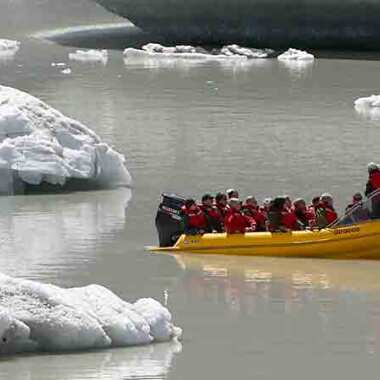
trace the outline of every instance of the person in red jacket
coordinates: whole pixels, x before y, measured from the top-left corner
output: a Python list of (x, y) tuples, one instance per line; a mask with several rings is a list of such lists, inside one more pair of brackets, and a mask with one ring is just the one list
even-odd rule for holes
[(223, 218), (220, 212), (217, 207), (215, 207), (213, 203), (214, 199), (211, 194), (204, 194), (202, 197), (202, 204), (199, 206), (204, 213), (206, 217), (207, 223), (207, 232), (211, 232), (215, 231), (218, 232), (222, 232)]
[(218, 210), (224, 220), (227, 210), (227, 198), (226, 194), (220, 192), (216, 194), (215, 199), (215, 206)]
[(256, 225), (255, 230), (259, 232), (266, 231), (266, 217), (259, 209), (259, 207), (256, 198), (252, 196), (248, 196), (245, 201), (242, 208), (243, 214), (249, 217), (254, 219)]
[(308, 208), (304, 199), (300, 198), (297, 198), (293, 203), (293, 207), (294, 213), (300, 225), (301, 229), (305, 229), (308, 227), (313, 227), (315, 224), (315, 216), (314, 209), (312, 208)]
[(181, 209), (182, 214), (184, 218), (184, 230), (185, 234), (193, 235), (206, 233), (207, 227), (207, 220), (205, 214), (195, 202), (194, 199), (187, 199)]
[(328, 193), (323, 193), (320, 199), (319, 205), (316, 208), (316, 218), (317, 224), (319, 228), (324, 228), (331, 224), (337, 220), (338, 216), (334, 209), (333, 204), (333, 200), (332, 196)]
[(254, 227), (246, 216), (241, 213), (241, 201), (237, 198), (231, 198), (229, 201), (230, 208), (228, 212), (225, 217), (224, 223), (225, 227), (225, 231), (229, 234), (243, 234), (247, 231), (253, 231)]
[(368, 164), (368, 170), (369, 176), (368, 181), (366, 185), (365, 195), (369, 198), (372, 194), (372, 209), (371, 218), (376, 219), (380, 218), (380, 194), (374, 195), (373, 192), (380, 190), (380, 170), (379, 166), (375, 163), (372, 162)]
[(285, 230), (291, 231), (296, 230), (300, 230), (300, 226), (298, 222), (298, 220), (293, 210), (288, 208), (288, 204), (285, 204), (284, 211), (282, 212), (281, 219), (281, 224)]
[(368, 164), (368, 172), (369, 176), (368, 181), (366, 187), (365, 195), (368, 196), (373, 192), (379, 189), (380, 189), (380, 169), (378, 165), (372, 162)]

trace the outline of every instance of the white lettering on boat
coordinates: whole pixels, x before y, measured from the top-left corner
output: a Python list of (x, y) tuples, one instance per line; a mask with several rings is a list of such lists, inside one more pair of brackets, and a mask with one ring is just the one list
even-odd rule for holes
[(354, 227), (346, 228), (342, 229), (338, 229), (334, 230), (334, 234), (340, 235), (343, 234), (356, 233), (360, 232), (360, 227), (356, 227), (358, 226)]
[(190, 244), (197, 244), (201, 241), (198, 239), (185, 239), (183, 242), (183, 244), (187, 245)]

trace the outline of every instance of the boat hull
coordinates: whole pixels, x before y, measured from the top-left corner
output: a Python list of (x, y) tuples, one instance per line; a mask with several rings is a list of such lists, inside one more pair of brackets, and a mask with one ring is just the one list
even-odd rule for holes
[(218, 44), (235, 43), (262, 47), (283, 48), (294, 47), (336, 49), (379, 50), (380, 42), (380, 30), (379, 26), (380, 12), (380, 0), (318, 0), (154, 0), (94, 0), (109, 10), (128, 19), (145, 31), (152, 32), (157, 36), (164, 37), (173, 43)]
[(316, 231), (295, 231), (287, 233), (251, 233), (231, 235), (223, 234), (209, 234), (192, 236), (182, 235), (173, 247), (153, 247), (149, 250), (156, 251), (181, 252), (187, 253), (259, 256), (300, 257), (342, 259), (367, 259), (380, 260), (380, 221), (375, 221), (353, 226), (341, 227)]

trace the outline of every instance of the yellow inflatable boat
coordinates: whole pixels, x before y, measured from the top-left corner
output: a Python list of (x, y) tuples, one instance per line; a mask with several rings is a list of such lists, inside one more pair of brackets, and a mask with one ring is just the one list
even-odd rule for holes
[(285, 233), (281, 232), (253, 232), (242, 234), (210, 233), (202, 235), (183, 235), (180, 223), (181, 218), (179, 212), (182, 199), (174, 195), (164, 194), (156, 218), (156, 225), (159, 236), (160, 247), (148, 247), (149, 251), (179, 252), (205, 254), (212, 254), (258, 256), (298, 257), (348, 259), (380, 259), (380, 218), (375, 213), (375, 200), (379, 206), (380, 198), (380, 190), (371, 195), (366, 201), (349, 210), (346, 214), (335, 223), (327, 228), (319, 230), (294, 231)]
[(345, 259), (380, 259), (380, 219), (354, 225), (336, 227), (313, 231), (295, 231), (287, 233), (254, 232), (250, 233), (231, 235), (224, 233), (216, 233), (190, 236), (186, 235), (181, 235), (173, 247), (149, 247), (150, 251), (184, 252), (189, 253), (261, 256), (302, 257)]

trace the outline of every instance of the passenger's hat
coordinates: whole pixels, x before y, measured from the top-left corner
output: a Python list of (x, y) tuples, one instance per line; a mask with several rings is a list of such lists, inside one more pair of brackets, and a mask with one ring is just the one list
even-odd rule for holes
[(241, 202), (239, 198), (233, 198), (229, 199), (229, 202), (228, 202), (230, 206), (236, 205), (241, 203)]
[(326, 192), (321, 195), (321, 201), (325, 202), (330, 206), (332, 207), (333, 205), (333, 198), (331, 194)]
[(269, 198), (265, 198), (263, 202), (264, 207), (265, 206), (269, 206), (272, 202), (273, 201), (272, 198), (268, 197)]
[(373, 162), (369, 162), (371, 163), (368, 163), (367, 168), (368, 168), (368, 172), (373, 172), (371, 171), (379, 170), (379, 165)]
[(238, 194), (238, 191), (232, 188), (228, 189), (226, 191), (227, 196), (230, 197), (235, 193), (236, 194)]
[(324, 199), (333, 199), (333, 198), (331, 194), (326, 192), (327, 193), (323, 193), (321, 196), (322, 201)]

